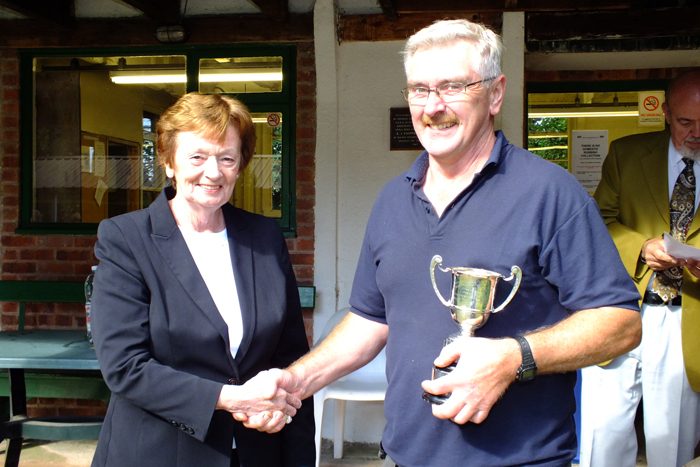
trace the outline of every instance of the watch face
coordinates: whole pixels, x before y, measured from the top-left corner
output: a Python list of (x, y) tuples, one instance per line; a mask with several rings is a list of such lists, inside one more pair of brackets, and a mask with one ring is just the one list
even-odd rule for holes
[(528, 368), (530, 369), (523, 369), (520, 374), (520, 381), (528, 381), (534, 379), (534, 378), (536, 374), (536, 369)]

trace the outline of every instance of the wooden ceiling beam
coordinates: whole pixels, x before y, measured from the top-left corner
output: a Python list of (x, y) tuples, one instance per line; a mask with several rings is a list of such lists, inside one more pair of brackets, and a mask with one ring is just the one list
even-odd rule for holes
[(526, 41), (548, 41), (586, 39), (627, 38), (692, 36), (700, 35), (700, 24), (697, 20), (700, 14), (700, 6), (691, 7), (655, 9), (634, 9), (622, 11), (570, 12), (550, 13), (546, 12), (526, 13)]
[[(592, 10), (629, 9), (636, 0), (463, 0), (459, 2), (452, 0), (431, 0), (427, 2), (423, 0), (394, 0), (395, 11), (400, 14), (427, 12), (446, 12), (453, 13), (461, 11), (497, 12), (512, 11), (571, 11)], [(677, 6), (678, 0), (655, 0), (655, 5), (660, 3), (669, 6)]]
[(398, 16), (396, 9), (394, 0), (379, 0), (379, 4), (382, 9), (383, 14), (390, 20), (397, 20)]
[(146, 17), (160, 22), (166, 24), (174, 24), (180, 21), (180, 4), (179, 0), (121, 0), (121, 1), (142, 12)]
[(289, 15), (289, 11), (288, 0), (248, 0), (260, 9), (263, 14), (277, 21), (286, 21)]
[[(148, 46), (159, 45), (154, 34), (156, 28), (161, 25), (158, 21), (149, 19), (135, 19), (101, 20), (79, 20), (71, 30), (47, 34), (39, 22), (28, 20), (3, 20), (0, 29), (0, 47), (73, 47)], [(282, 22), (275, 21), (263, 15), (232, 15), (213, 17), (199, 17), (185, 18), (183, 23), (191, 34), (187, 44), (217, 44), (259, 42), (296, 42), (313, 40), (313, 14), (307, 14), (290, 14), (288, 21)]]
[(73, 0), (0, 0), (0, 6), (1, 6), (20, 14), (30, 19), (55, 26), (61, 29), (66, 29), (72, 27), (75, 21)]
[(338, 37), (341, 42), (362, 41), (382, 41), (405, 40), (419, 30), (437, 20), (446, 19), (457, 19), (464, 18), (487, 25), (499, 34), (502, 29), (502, 13), (489, 13), (473, 12), (461, 12), (457, 14), (441, 13), (400, 14), (396, 20), (390, 20), (384, 14), (372, 15), (342, 15), (339, 20), (338, 29)]

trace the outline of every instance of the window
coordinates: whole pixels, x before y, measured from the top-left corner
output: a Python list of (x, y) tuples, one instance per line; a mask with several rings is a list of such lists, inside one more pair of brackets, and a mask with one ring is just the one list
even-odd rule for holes
[[(609, 81), (594, 83), (528, 83), (528, 129), (527, 142), (528, 150), (569, 170), (592, 195), (600, 181), (601, 167), (611, 141), (632, 134), (663, 130), (664, 122), (660, 112), (660, 107), (667, 84), (662, 81), (640, 81), (618, 82)], [(649, 107), (641, 102), (651, 100), (657, 104), (659, 115), (649, 116)], [(641, 104), (646, 110), (640, 118)]]
[(22, 106), (22, 192), (19, 233), (94, 233), (100, 220), (149, 206), (168, 182), (156, 159), (156, 132), (159, 115), (185, 93), (191, 91), (232, 95), (245, 103), (253, 114), (258, 141), (254, 158), (240, 178), (231, 201), (236, 206), (278, 219), (285, 232), (294, 232), (294, 184), (295, 48), (291, 46), (270, 47), (163, 47), (153, 51), (140, 48), (109, 50), (30, 50), (20, 53)]

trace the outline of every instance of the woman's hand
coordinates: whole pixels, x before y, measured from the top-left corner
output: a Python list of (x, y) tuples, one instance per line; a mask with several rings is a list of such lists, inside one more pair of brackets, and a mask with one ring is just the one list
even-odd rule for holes
[(296, 413), (297, 409), (301, 407), (301, 400), (296, 396), (287, 392), (276, 384), (281, 370), (274, 369), (263, 371), (241, 386), (223, 385), (216, 409), (226, 410), (232, 413), (235, 419), (244, 423), (246, 427), (272, 433), (280, 431)]

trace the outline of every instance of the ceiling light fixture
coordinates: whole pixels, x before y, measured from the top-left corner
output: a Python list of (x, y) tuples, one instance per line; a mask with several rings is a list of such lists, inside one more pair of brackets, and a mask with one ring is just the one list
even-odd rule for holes
[[(111, 81), (117, 84), (156, 84), (187, 83), (187, 78), (185, 72), (179, 73), (171, 71), (161, 71), (150, 70), (141, 72), (135, 71), (116, 71), (110, 72), (110, 77)], [(234, 73), (227, 71), (225, 72), (205, 72), (199, 75), (199, 82), (212, 82), (216, 83), (227, 82), (272, 81), (281, 82), (283, 77), (282, 72), (252, 72)]]
[(528, 112), (528, 118), (577, 118), (600, 117), (639, 117), (639, 112), (635, 110), (633, 111), (595, 111), (587, 112), (585, 111), (552, 110), (548, 111)]

